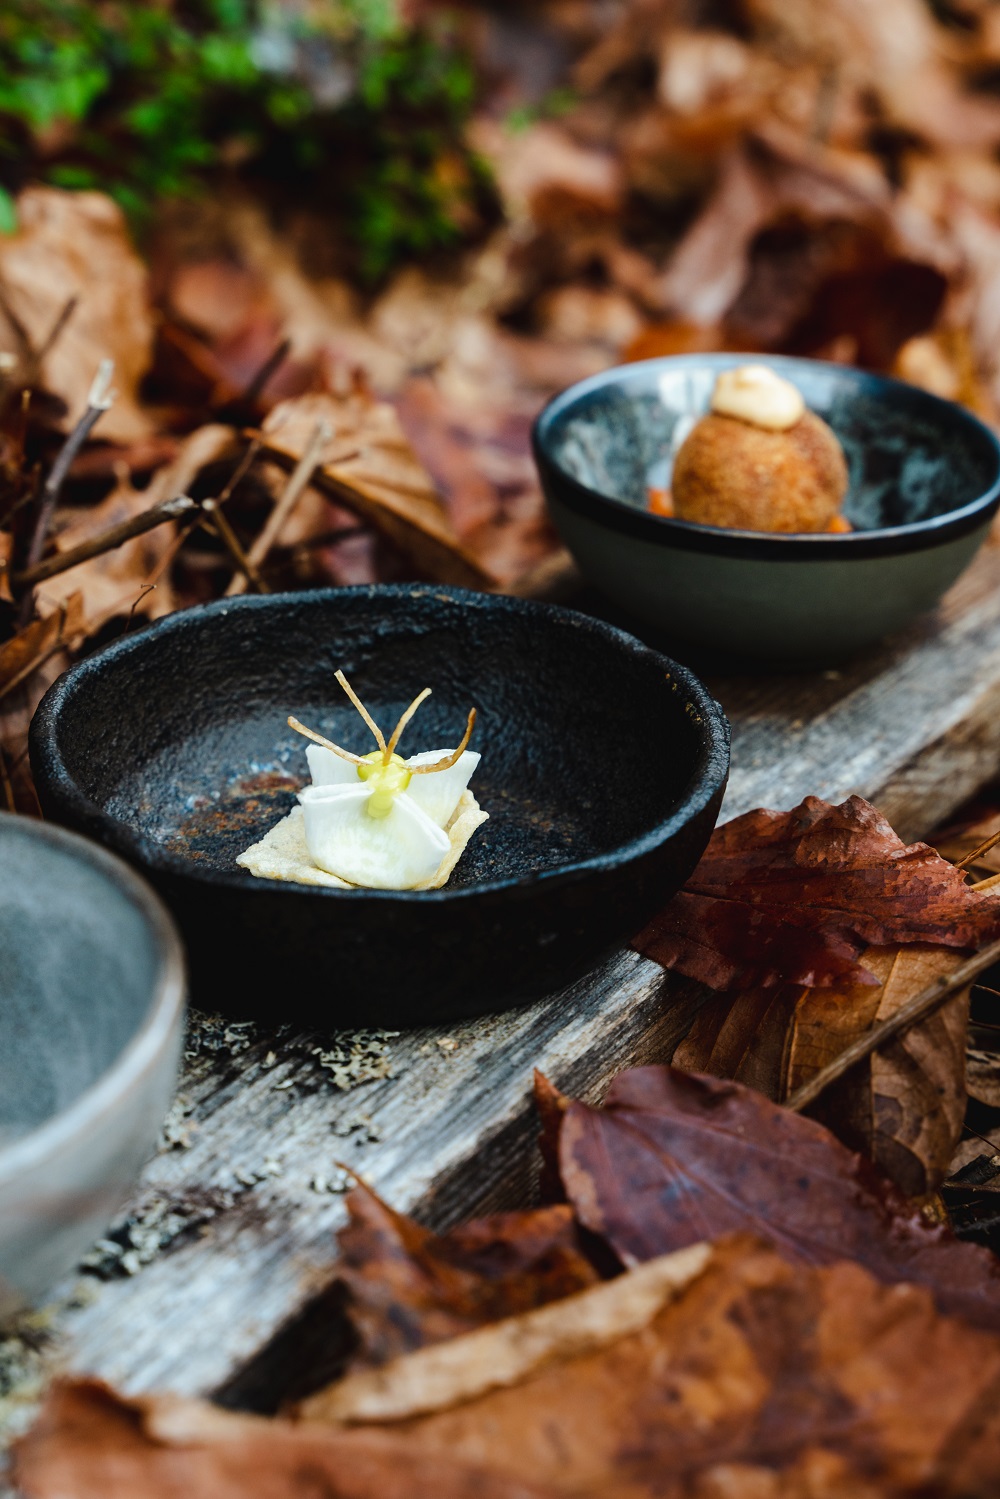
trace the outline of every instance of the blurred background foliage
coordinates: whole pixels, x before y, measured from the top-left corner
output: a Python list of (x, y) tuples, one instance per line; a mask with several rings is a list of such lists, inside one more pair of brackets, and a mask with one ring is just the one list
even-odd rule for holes
[(322, 4), (271, 4), (255, 0), (195, 0), (174, 4), (110, 0), (5, 0), (0, 9), (0, 228), (15, 227), (14, 195), (29, 181), (103, 190), (118, 200), (140, 235), (160, 199), (195, 196), (221, 173), (251, 180), (257, 188), (300, 201), (341, 220), (361, 278), (375, 281), (399, 262), (457, 242), (490, 208), (489, 175), (462, 141), (475, 93), (474, 71), (447, 14), (404, 24), (391, 0), (323, 0)]

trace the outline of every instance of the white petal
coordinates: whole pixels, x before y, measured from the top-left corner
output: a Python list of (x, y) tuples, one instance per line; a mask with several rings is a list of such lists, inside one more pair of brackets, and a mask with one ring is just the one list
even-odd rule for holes
[[(445, 827), (452, 816), (481, 758), (479, 753), (466, 750), (454, 766), (447, 770), (413, 776), (406, 792), (439, 827)], [(410, 757), (406, 763), (411, 767), (431, 763), (447, 756), (452, 751), (446, 750), (424, 752)]]
[(311, 744), (306, 747), (306, 754), (313, 785), (361, 785), (357, 772), (357, 766), (319, 745)]
[(388, 889), (409, 889), (433, 876), (451, 847), (448, 837), (404, 792), (396, 797), (390, 813), (382, 819), (369, 816), (365, 805), (372, 791), (365, 783), (355, 787), (331, 785), (305, 788), (298, 796), (304, 811), (305, 835), (311, 858), (319, 868), (361, 887)]

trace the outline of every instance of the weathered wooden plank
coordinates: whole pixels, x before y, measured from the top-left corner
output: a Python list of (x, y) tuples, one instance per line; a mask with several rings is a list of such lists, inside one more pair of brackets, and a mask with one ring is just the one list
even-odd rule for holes
[[(174, 1239), (133, 1277), (101, 1283), (92, 1302), (63, 1318), (70, 1363), (136, 1388), (268, 1393), (268, 1360), (259, 1351), (300, 1316), (330, 1282), (333, 1233), (344, 1216), (341, 1199), (316, 1187), (345, 1158), (393, 1202), (436, 1224), (525, 1199), (530, 1189), (533, 1120), (529, 1099), (532, 1068), (537, 1065), (571, 1092), (596, 1098), (618, 1068), (667, 1054), (697, 1002), (695, 991), (627, 952), (545, 1003), (507, 1015), (394, 1038), (389, 1044), (394, 1075), (341, 1094), (327, 1084), (297, 1038), (261, 1038), (234, 1057), (224, 1057), (185, 1086), (190, 1099), (191, 1145), (161, 1155), (148, 1166), (136, 1200), (142, 1232)], [(881, 805), (907, 837), (922, 833), (994, 774), (1000, 759), (1000, 547), (988, 547), (933, 620), (842, 672), (777, 678), (734, 678), (713, 684), (734, 722), (734, 769), (725, 811), (731, 816), (760, 804), (788, 807), (810, 792), (836, 800), (857, 790)], [(309, 1316), (276, 1355), (270, 1383), (283, 1379), (308, 1340)], [(372, 1129), (340, 1133), (362, 1112)]]

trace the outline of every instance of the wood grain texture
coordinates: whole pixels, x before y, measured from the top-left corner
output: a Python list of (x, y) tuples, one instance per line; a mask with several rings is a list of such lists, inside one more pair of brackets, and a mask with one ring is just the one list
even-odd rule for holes
[[(67, 1363), (121, 1383), (129, 1391), (164, 1387), (188, 1393), (227, 1391), (230, 1398), (267, 1404), (334, 1338), (335, 1304), (325, 1294), (333, 1278), (333, 1234), (343, 1218), (342, 1199), (313, 1185), (344, 1160), (393, 1203), (439, 1228), (471, 1214), (523, 1202), (532, 1191), (534, 1117), (529, 1103), (532, 1069), (538, 1065), (567, 1093), (596, 1100), (616, 1070), (668, 1054), (701, 1003), (700, 991), (625, 952), (583, 981), (529, 1009), (432, 1032), (409, 1033), (390, 1042), (394, 1075), (339, 1094), (288, 1038), (262, 1038), (181, 1087), (190, 1102), (190, 1147), (161, 1153), (147, 1168), (133, 1204), (141, 1220), (166, 1223), (173, 1240), (133, 1276), (99, 1283), (92, 1301), (62, 1317)], [(724, 816), (762, 805), (788, 808), (810, 792), (835, 801), (857, 791), (881, 806), (906, 839), (920, 835), (995, 774), (1000, 760), (1000, 546), (987, 546), (937, 614), (874, 654), (838, 673), (717, 679), (711, 683), (734, 724), (733, 773)], [(381, 1138), (334, 1132), (360, 1113), (369, 1117)]]

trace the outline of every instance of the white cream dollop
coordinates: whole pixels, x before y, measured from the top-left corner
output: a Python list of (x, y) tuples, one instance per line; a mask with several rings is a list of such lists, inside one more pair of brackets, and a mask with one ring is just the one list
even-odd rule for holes
[(765, 365), (751, 364), (724, 371), (717, 378), (711, 402), (711, 410), (717, 414), (729, 416), (768, 430), (785, 431), (796, 425), (805, 413), (806, 407), (802, 395), (795, 386)]

